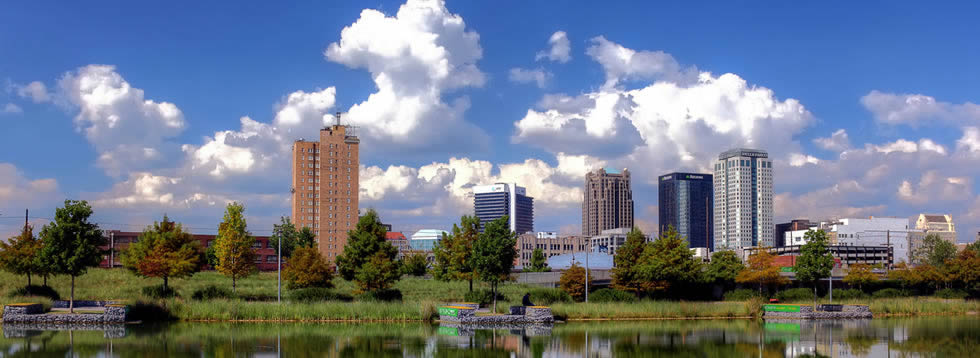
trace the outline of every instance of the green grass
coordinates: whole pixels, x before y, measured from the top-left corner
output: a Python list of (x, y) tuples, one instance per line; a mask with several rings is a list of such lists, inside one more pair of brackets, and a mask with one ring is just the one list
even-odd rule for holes
[[(404, 300), (400, 302), (335, 302), (297, 303), (285, 301), (288, 291), (283, 290), (284, 302), (281, 306), (273, 301), (276, 295), (276, 273), (260, 273), (238, 281), (237, 293), (241, 296), (264, 298), (265, 302), (234, 300), (195, 301), (190, 299), (192, 292), (210, 285), (231, 288), (231, 279), (214, 272), (201, 272), (188, 279), (170, 279), (171, 286), (179, 293), (179, 298), (165, 299), (154, 299), (141, 294), (142, 287), (160, 284), (162, 280), (140, 278), (125, 270), (94, 269), (76, 279), (76, 300), (120, 300), (130, 303), (141, 302), (160, 307), (182, 320), (231, 321), (242, 320), (295, 321), (377, 321), (396, 322), (426, 321), (433, 316), (437, 306), (452, 302), (461, 302), (468, 289), (468, 282), (442, 282), (412, 277), (403, 278), (394, 287), (402, 292)], [(641, 300), (635, 303), (558, 303), (551, 306), (556, 316), (573, 320), (596, 319), (664, 319), (754, 317), (759, 315), (760, 301), (693, 302)], [(868, 299), (838, 301), (834, 303), (869, 304), (876, 315), (908, 315), (963, 314), (980, 312), (980, 301), (952, 300), (917, 297), (911, 298)], [(41, 303), (47, 308), (51, 307), (51, 300), (35, 297), (9, 297), (11, 292), (26, 284), (26, 279), (0, 271), (0, 304), (35, 302)], [(499, 289), (506, 299), (498, 302), (496, 313), (506, 313), (510, 305), (519, 304), (522, 295), (535, 287), (517, 283), (500, 284)], [(48, 282), (67, 300), (70, 278), (66, 276), (51, 277)], [(335, 292), (353, 294), (354, 284), (337, 278)], [(474, 282), (474, 289), (489, 288), (485, 284)], [(40, 284), (41, 280), (35, 277), (34, 284)]]

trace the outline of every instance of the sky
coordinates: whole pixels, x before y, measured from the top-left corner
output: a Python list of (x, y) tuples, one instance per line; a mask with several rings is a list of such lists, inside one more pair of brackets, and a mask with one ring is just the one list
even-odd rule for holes
[(505, 181), (521, 184), (535, 200), (535, 230), (579, 233), (584, 173), (595, 168), (628, 168), (632, 174), (637, 225), (651, 231), (657, 225), (657, 176), (674, 171), (707, 172), (720, 151), (736, 147), (764, 148), (774, 160), (775, 220), (878, 216), (913, 217), (923, 212), (953, 214), (960, 242), (972, 241), (980, 230), (980, 200), (976, 178), (980, 170), (980, 32), (973, 17), (980, 9), (976, 2), (703, 2), (544, 2), (510, 1), (481, 2), (409, 0), (405, 3), (180, 1), (145, 3), (114, 1), (9, 3), (0, 12), (0, 232), (5, 238), (19, 230), (26, 208), (34, 225), (44, 225), (66, 198), (89, 201), (102, 228), (137, 231), (166, 215), (198, 233), (215, 233), (227, 202), (244, 202), (251, 232), (266, 236), (280, 217), (290, 215), (290, 145), (295, 139), (310, 138), (339, 111), (361, 138), (360, 208), (374, 208), (395, 230), (446, 229), (472, 210), (470, 186)]

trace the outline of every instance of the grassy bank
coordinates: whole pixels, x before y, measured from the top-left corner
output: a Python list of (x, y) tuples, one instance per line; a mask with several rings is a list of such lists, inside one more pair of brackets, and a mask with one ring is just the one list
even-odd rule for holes
[[(230, 288), (231, 280), (214, 272), (202, 272), (188, 279), (171, 279), (171, 285), (179, 294), (179, 298), (158, 300), (144, 296), (141, 292), (142, 287), (160, 284), (160, 280), (139, 278), (122, 269), (108, 270), (98, 269), (76, 279), (76, 300), (122, 300), (132, 303), (142, 303), (138, 309), (152, 317), (164, 313), (182, 320), (208, 321), (364, 321), (402, 322), (425, 321), (432, 317), (437, 306), (446, 302), (461, 301), (469, 288), (467, 282), (441, 282), (425, 279), (406, 277), (394, 286), (403, 293), (403, 302), (381, 302), (363, 301), (345, 302), (333, 301), (309, 303), (288, 302), (288, 291), (284, 291), (284, 305), (276, 304), (276, 273), (261, 273), (238, 281), (238, 294), (242, 299), (199, 301), (189, 299), (194, 291), (211, 285)], [(607, 319), (670, 319), (758, 317), (762, 301), (710, 302), (644, 301), (634, 303), (556, 303), (551, 305), (556, 316), (572, 320)], [(973, 314), (980, 311), (980, 301), (951, 300), (918, 297), (835, 301), (835, 303), (868, 304), (877, 316), (898, 315)], [(36, 297), (11, 297), (12, 292), (26, 284), (24, 278), (0, 272), (0, 304), (24, 302), (40, 302), (50, 306), (50, 300)], [(505, 312), (508, 306), (519, 304), (521, 296), (534, 287), (517, 283), (500, 285), (500, 290), (506, 299), (498, 303), (498, 312)], [(49, 284), (66, 298), (70, 282), (68, 277), (49, 278)], [(335, 292), (353, 295), (354, 287), (352, 283), (337, 278)], [(486, 288), (479, 283), (474, 283), (474, 289)], [(794, 302), (809, 305), (813, 301)]]

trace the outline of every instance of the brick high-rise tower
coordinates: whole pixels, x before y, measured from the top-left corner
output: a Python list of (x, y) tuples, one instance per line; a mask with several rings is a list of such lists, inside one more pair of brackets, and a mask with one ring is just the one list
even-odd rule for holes
[(582, 234), (586, 236), (597, 236), (604, 230), (619, 228), (632, 228), (634, 223), (634, 206), (631, 187), (630, 172), (625, 169), (619, 173), (599, 169), (586, 174), (586, 178), (582, 211)]
[(340, 115), (338, 112), (336, 124), (321, 129), (318, 142), (299, 140), (295, 141), (293, 146), (292, 195), (292, 219), (297, 228), (309, 227), (316, 233), (319, 250), (328, 260), (332, 260), (342, 252), (347, 240), (347, 232), (355, 228), (358, 220), (359, 166), (359, 140), (352, 127), (340, 124)]

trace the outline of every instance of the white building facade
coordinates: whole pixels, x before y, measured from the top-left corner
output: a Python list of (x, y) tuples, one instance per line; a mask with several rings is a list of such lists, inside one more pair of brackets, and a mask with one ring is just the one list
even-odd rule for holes
[[(919, 230), (911, 229), (907, 218), (880, 217), (870, 217), (868, 218), (846, 218), (828, 222), (822, 222), (819, 228), (827, 232), (831, 244), (840, 245), (865, 246), (892, 246), (894, 263), (902, 262), (911, 263), (912, 248), (915, 243), (914, 237)], [(804, 236), (807, 231), (819, 229), (814, 228), (807, 230), (789, 231), (785, 233), (786, 246), (806, 244)]]
[(730, 249), (735, 250), (743, 248), (760, 246), (769, 247), (773, 246), (773, 172), (772, 163), (766, 151), (751, 149), (734, 149), (722, 153), (714, 165), (713, 185), (714, 193), (714, 251)]

